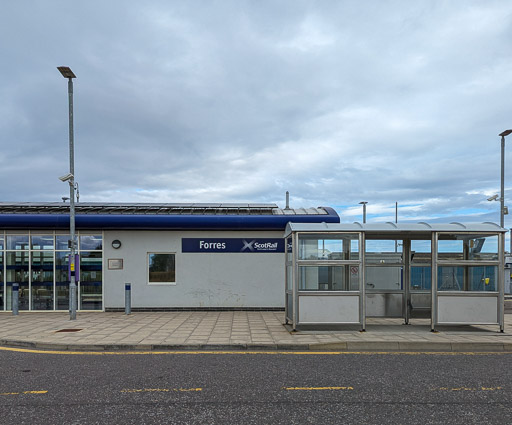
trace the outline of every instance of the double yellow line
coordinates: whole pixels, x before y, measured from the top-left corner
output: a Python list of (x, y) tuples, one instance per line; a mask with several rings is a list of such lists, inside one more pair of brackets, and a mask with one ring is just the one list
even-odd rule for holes
[(210, 350), (184, 351), (180, 350), (168, 351), (81, 351), (59, 350), (50, 350), (32, 349), (9, 347), (0, 347), (0, 351), (6, 351), (27, 353), (40, 354), (75, 355), (93, 355), (100, 356), (111, 355), (115, 356), (124, 355), (200, 355), (204, 354), (211, 355), (313, 355), (409, 355), (440, 355), (449, 356), (464, 355), (468, 356), (485, 355), (499, 355), (512, 354), (512, 352), (432, 352), (428, 351), (418, 352), (399, 352), (377, 351), (279, 351), (260, 351), (230, 350), (220, 351)]

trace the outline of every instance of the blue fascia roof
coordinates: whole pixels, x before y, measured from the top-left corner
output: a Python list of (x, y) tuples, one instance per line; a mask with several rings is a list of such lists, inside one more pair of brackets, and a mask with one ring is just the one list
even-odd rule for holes
[[(291, 222), (306, 223), (340, 223), (340, 218), (333, 208), (324, 207), (328, 214), (312, 215), (196, 215), (160, 215), (138, 214), (129, 215), (113, 214), (77, 214), (75, 220), (76, 230), (111, 230), (115, 229), (124, 230), (281, 230), (285, 230), (287, 223)], [(69, 229), (69, 214), (0, 214), (0, 229), (41, 229), (64, 230)]]

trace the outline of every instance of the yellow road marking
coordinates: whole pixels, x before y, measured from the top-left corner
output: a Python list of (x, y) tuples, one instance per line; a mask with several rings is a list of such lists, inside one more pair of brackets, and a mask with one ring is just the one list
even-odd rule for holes
[(353, 390), (354, 388), (350, 386), (332, 386), (328, 387), (283, 387), (283, 389), (288, 390), (300, 390), (304, 391), (325, 390)]
[(500, 386), (496, 387), (455, 387), (451, 388), (447, 387), (442, 387), (437, 390), (444, 391), (454, 391), (452, 392), (459, 391), (474, 391), (472, 392), (479, 391), (498, 391), (503, 389), (503, 387)]
[(45, 394), (49, 391), (45, 390), (39, 390), (37, 391), (30, 391), (16, 392), (12, 392), (0, 393), (0, 395), (11, 395), (30, 394)]
[(151, 392), (195, 392), (202, 391), (202, 388), (173, 388), (169, 389), (125, 389), (121, 390), (121, 392), (126, 393), (130, 393)]
[(204, 354), (213, 355), (309, 355), (313, 356), (318, 355), (408, 355), (412, 356), (419, 355), (438, 355), (451, 356), (464, 355), (468, 356), (489, 355), (501, 355), (512, 354), (512, 352), (434, 352), (430, 351), (420, 352), (400, 352), (378, 351), (273, 351), (260, 351), (228, 350), (218, 351), (210, 350), (184, 351), (180, 350), (158, 351), (84, 351), (52, 350), (30, 349), (10, 347), (0, 347), (0, 351), (5, 351), (44, 354), (75, 355), (112, 355), (116, 356), (123, 355), (200, 355)]

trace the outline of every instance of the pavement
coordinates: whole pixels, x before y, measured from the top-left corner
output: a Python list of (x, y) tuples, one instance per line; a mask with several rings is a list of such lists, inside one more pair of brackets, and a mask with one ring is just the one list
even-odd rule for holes
[(412, 319), (410, 325), (403, 325), (403, 319), (377, 318), (368, 318), (366, 332), (360, 332), (358, 327), (349, 326), (327, 331), (312, 330), (293, 332), (284, 323), (284, 311), (177, 311), (173, 312), (135, 312), (127, 316), (122, 312), (78, 312), (76, 320), (70, 321), (68, 312), (21, 312), (17, 317), (8, 312), (0, 313), (0, 347), (18, 347), (41, 350), (98, 351), (135, 350), (139, 351), (202, 350), (231, 350), (261, 351), (279, 350), (312, 351), (443, 352), (512, 352), (512, 314), (505, 314), (505, 332), (501, 333), (497, 325), (487, 326), (475, 325), (439, 327), (437, 332), (430, 332), (430, 319)]

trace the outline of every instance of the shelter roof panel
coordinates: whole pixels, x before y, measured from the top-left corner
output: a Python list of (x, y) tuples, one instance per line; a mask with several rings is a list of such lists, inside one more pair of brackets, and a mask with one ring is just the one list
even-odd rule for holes
[(474, 232), (487, 232), (491, 233), (502, 232), (507, 232), (507, 230), (494, 223), (489, 222), (479, 223), (427, 223), (423, 222), (417, 223), (361, 223), (357, 222), (353, 223), (297, 223), (289, 222), (286, 229), (285, 238), (292, 232), (316, 232), (320, 233), (327, 232), (364, 232), (368, 234), (378, 235), (421, 234), (425, 234), (435, 232), (469, 233)]

